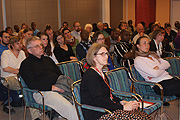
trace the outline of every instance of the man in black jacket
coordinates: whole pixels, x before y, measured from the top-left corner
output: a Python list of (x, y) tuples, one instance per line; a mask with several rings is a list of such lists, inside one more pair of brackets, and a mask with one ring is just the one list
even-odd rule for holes
[[(27, 52), (28, 51), (30, 56), (26, 58), (21, 64), (20, 69), (19, 71), (21, 76), (24, 80), (27, 85), (30, 89), (34, 89), (42, 91), (44, 95), (45, 101), (45, 105), (49, 106), (59, 113), (61, 115), (69, 120), (76, 120), (77, 116), (76, 111), (74, 105), (73, 105), (57, 92), (64, 92), (64, 90), (54, 86), (59, 76), (63, 74), (61, 72), (51, 58), (44, 56), (43, 55), (44, 52), (41, 40), (37, 37), (35, 36), (30, 38), (26, 41)], [(37, 103), (42, 103), (41, 98), (41, 97), (38, 93), (34, 93), (33, 97)], [(36, 113), (38, 112), (31, 109), (32, 120), (33, 119), (39, 119), (38, 113), (34, 115), (34, 111)]]

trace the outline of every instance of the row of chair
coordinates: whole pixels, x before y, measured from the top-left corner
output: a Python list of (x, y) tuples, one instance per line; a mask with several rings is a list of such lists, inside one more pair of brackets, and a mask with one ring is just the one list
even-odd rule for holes
[[(141, 99), (142, 103), (144, 99), (146, 101), (154, 102), (155, 104), (149, 107), (144, 109), (143, 111), (149, 114), (150, 114), (156, 110), (161, 107), (161, 113), (163, 109), (162, 102), (162, 101), (167, 102), (176, 99), (176, 97), (174, 96), (168, 96), (164, 97), (163, 94), (162, 95), (160, 96), (154, 93), (154, 92), (150, 86), (151, 85), (156, 85), (153, 83), (149, 83), (144, 81), (144, 80), (140, 75), (134, 68), (134, 66), (131, 66), (130, 72), (127, 68), (118, 68), (114, 70), (107, 72), (106, 74), (110, 82), (110, 85), (113, 90), (113, 94), (117, 96), (127, 100), (131, 100), (132, 97), (136, 98), (136, 100)], [(58, 67), (64, 75), (68, 76), (75, 82), (72, 86), (72, 90), (73, 96), (75, 100), (80, 120), (83, 120), (83, 117), (81, 109), (82, 108), (94, 110), (101, 112), (106, 112), (111, 113), (109, 110), (102, 108), (93, 107), (88, 105), (82, 105), (80, 102), (80, 92), (79, 94), (80, 87), (79, 87), (81, 80), (82, 76), (86, 69), (86, 68), (82, 67), (87, 63), (85, 59), (82, 61), (70, 61), (64, 62), (57, 64)], [(35, 92), (39, 92), (42, 96), (43, 98), (43, 94), (39, 91), (35, 91), (28, 89), (25, 83), (21, 77), (20, 76), (19, 81), (21, 86), (25, 104), (24, 113), (24, 120), (25, 120), (25, 115), (27, 106), (28, 107), (32, 107), (38, 109), (40, 109), (45, 113), (45, 109), (46, 110), (50, 111), (53, 109), (49, 107), (44, 105), (37, 104), (33, 98), (33, 93)], [(168, 70), (168, 72), (174, 76), (175, 75), (180, 75), (180, 66), (179, 62), (180, 62), (179, 58), (167, 58), (167, 59), (171, 65), (171, 66)], [(45, 118), (45, 114), (43, 113), (43, 118)], [(132, 92), (136, 92), (137, 93), (132, 93)], [(163, 92), (163, 88), (162, 90), (162, 94)], [(140, 96), (142, 96), (142, 100)]]

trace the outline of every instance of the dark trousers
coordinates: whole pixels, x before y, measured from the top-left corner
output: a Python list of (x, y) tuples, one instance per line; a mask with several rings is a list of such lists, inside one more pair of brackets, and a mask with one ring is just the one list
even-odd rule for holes
[[(0, 84), (0, 91), (2, 94), (1, 93), (2, 97), (1, 95), (2, 99), (0, 99), (4, 102), (6, 102), (8, 99), (8, 89), (2, 84)], [(21, 98), (20, 100), (18, 93), (14, 90), (9, 90), (10, 96), (14, 102), (21, 102)]]
[[(175, 96), (180, 97), (180, 79), (179, 79), (175, 77), (173, 77), (173, 78), (168, 80), (164, 80), (160, 82), (157, 82), (161, 85), (162, 85), (164, 92), (164, 96), (168, 96), (177, 95)], [(160, 92), (160, 88), (158, 86), (154, 86), (153, 88), (156, 93), (160, 95), (161, 93)]]

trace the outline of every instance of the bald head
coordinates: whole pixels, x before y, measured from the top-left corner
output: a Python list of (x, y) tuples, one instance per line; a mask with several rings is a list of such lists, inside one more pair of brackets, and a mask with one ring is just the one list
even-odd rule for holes
[(137, 25), (137, 31), (140, 35), (140, 33), (144, 33), (144, 26), (140, 23), (138, 24)]

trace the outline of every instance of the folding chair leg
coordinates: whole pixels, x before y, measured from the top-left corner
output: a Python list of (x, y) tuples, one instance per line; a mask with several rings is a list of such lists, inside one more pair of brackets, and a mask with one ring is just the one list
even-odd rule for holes
[(24, 106), (24, 111), (23, 120), (27, 119), (26, 118), (26, 106)]

